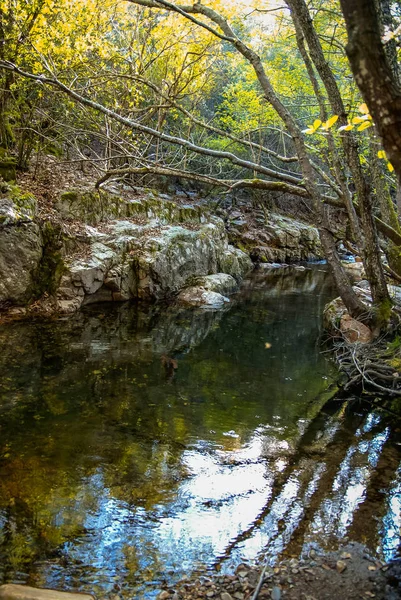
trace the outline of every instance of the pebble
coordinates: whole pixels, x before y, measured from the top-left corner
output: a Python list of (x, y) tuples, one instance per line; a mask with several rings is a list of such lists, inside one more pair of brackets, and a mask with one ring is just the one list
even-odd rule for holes
[(347, 566), (345, 562), (340, 560), (338, 560), (336, 564), (336, 568), (339, 573), (341, 573), (346, 570)]
[(271, 592), (271, 596), (272, 600), (280, 600), (281, 598), (281, 590), (278, 586), (274, 586)]
[(232, 596), (228, 593), (227, 592), (223, 592), (221, 595), (221, 600), (233, 600)]

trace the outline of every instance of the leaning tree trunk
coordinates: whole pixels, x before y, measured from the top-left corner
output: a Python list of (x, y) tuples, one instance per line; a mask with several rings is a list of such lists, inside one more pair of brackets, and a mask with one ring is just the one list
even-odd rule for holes
[[(350, 134), (341, 137), (345, 155), (356, 190), (360, 211), (363, 234), (363, 242), (362, 255), (366, 273), (370, 284), (373, 302), (378, 309), (380, 319), (382, 319), (382, 308), (392, 305), (390, 299), (380, 258), (380, 249), (372, 209), (372, 198), (370, 186), (363, 172), (359, 157), (358, 148), (355, 138)], [(315, 29), (305, 0), (285, 0), (295, 16), (301, 27), (306, 39), (311, 57), (325, 87), (334, 114), (339, 115), (339, 123), (345, 125), (347, 121), (347, 113), (334, 75), (324, 55), (320, 41)]]

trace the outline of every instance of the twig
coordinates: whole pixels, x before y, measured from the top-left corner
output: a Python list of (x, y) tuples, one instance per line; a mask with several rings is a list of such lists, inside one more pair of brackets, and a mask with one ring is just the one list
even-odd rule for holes
[(264, 582), (265, 574), (268, 567), (268, 566), (267, 562), (262, 572), (259, 579), (258, 583), (251, 600), (257, 600), (258, 596)]

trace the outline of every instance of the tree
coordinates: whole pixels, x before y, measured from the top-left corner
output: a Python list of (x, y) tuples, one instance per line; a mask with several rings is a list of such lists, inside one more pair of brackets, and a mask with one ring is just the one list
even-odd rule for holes
[(401, 176), (401, 87), (398, 75), (390, 63), (389, 58), (382, 40), (382, 34), (379, 14), (374, 0), (341, 0), (341, 6), (347, 26), (348, 37), (347, 54), (357, 83), (372, 115), (386, 151), (399, 177)]
[[(94, 2), (89, 13), (72, 1), (72, 17), (79, 25), (74, 27), (60, 6), (54, 11), (64, 23), (59, 33), (56, 18), (55, 33), (41, 40), (36, 62), (28, 64), (3, 59), (0, 64), (6, 72), (17, 73), (30, 80), (63, 92), (65, 111), (52, 120), (59, 133), (68, 128), (68, 141), (83, 158), (87, 147), (91, 159), (105, 169), (98, 185), (110, 177), (151, 173), (166, 176), (178, 176), (232, 190), (240, 187), (283, 191), (311, 200), (316, 223), (324, 250), (340, 293), (351, 315), (367, 320), (384, 321), (389, 316), (390, 302), (382, 268), (376, 226), (392, 241), (385, 246), (392, 269), (401, 275), (401, 233), (391, 198), (393, 183), (383, 172), (377, 156), (377, 140), (369, 133), (354, 132), (357, 123), (361, 131), (371, 125), (370, 114), (357, 114), (358, 99), (354, 80), (350, 78), (341, 42), (345, 35), (344, 25), (332, 1), (329, 6), (339, 40), (333, 53), (334, 32), (328, 37), (321, 33), (327, 29), (327, 14), (311, 2), (308, 8), (303, 0), (288, 0), (292, 25), (283, 12), (283, 24), (275, 48), (267, 48), (263, 31), (257, 19), (247, 26), (216, 1), (209, 6), (198, 3), (184, 7), (164, 0), (131, 0), (117, 9), (111, 1), (102, 11)], [(354, 243), (359, 246), (371, 286), (376, 313), (367, 317), (367, 308), (354, 293), (337, 254), (335, 237), (331, 231), (326, 207), (327, 203), (347, 209)], [(287, 48), (293, 44), (295, 60), (286, 64), (279, 46)], [(95, 154), (91, 136), (103, 142)], [(66, 37), (67, 63), (61, 42)], [(258, 34), (255, 50), (250, 33)], [(315, 125), (303, 129), (311, 116)], [(95, 16), (103, 25), (94, 28)], [(337, 71), (345, 82), (340, 86)], [(375, 174), (374, 181), (369, 177), (370, 170)], [(82, 108), (74, 108), (71, 99)]]

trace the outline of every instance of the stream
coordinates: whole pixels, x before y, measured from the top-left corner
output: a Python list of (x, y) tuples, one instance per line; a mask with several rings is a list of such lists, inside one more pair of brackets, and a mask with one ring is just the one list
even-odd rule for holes
[(154, 598), (165, 580), (173, 583), (185, 575), (216, 568), (229, 573), (238, 563), (262, 558), (272, 564), (282, 554), (297, 555), (309, 549), (329, 549), (348, 539), (361, 542), (386, 561), (393, 557), (400, 542), (401, 512), (401, 422), (381, 411), (369, 410), (355, 397), (350, 403), (332, 399), (336, 370), (319, 343), (323, 307), (335, 294), (324, 266), (317, 265), (302, 271), (293, 268), (252, 273), (225, 311), (188, 310), (171, 306), (93, 305), (71, 317), (49, 321), (17, 322), (0, 326), (0, 584), (10, 582), (95, 593), (97, 597)]

